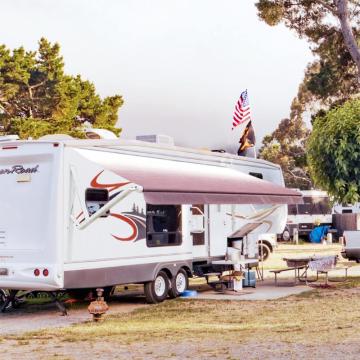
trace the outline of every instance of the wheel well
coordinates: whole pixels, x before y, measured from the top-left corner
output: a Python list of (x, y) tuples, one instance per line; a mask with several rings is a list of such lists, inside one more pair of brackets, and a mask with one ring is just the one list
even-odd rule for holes
[(271, 252), (273, 252), (273, 248), (270, 242), (266, 240), (263, 240), (261, 241), (258, 242), (259, 246), (260, 246), (262, 242), (263, 244), (268, 246)]
[(171, 271), (167, 268), (163, 268), (159, 271), (161, 271), (165, 272), (169, 279), (173, 279), (171, 278), (173, 277)]
[(184, 269), (186, 272), (189, 278), (193, 276), (192, 272), (189, 267), (185, 266), (183, 266), (182, 269)]

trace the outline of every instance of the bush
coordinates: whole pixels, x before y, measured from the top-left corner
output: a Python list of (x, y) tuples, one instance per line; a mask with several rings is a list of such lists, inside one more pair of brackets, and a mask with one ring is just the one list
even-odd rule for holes
[(360, 200), (360, 99), (355, 99), (347, 102), (342, 106), (327, 112), (324, 116), (316, 118), (313, 125), (313, 130), (308, 142), (307, 148), (308, 152), (308, 161), (310, 168), (310, 172), (315, 184), (333, 196), (335, 201), (342, 203), (353, 203)]

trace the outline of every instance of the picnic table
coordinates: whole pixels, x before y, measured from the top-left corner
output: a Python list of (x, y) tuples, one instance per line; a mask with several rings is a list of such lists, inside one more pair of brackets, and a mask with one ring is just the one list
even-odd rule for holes
[[(345, 278), (346, 280), (348, 267), (336, 268), (337, 255), (319, 256), (312, 255), (314, 256), (304, 256), (300, 257), (282, 258), (287, 264), (288, 267), (283, 269), (269, 271), (275, 274), (275, 283), (277, 286), (277, 275), (285, 271), (294, 271), (295, 275), (294, 278), (294, 282), (295, 286), (298, 281), (308, 283), (317, 281), (319, 278), (319, 274), (325, 274), (326, 276), (325, 285), (327, 285), (329, 280), (328, 275), (329, 271), (340, 269), (345, 269)], [(308, 269), (316, 271), (316, 279), (309, 280), (308, 275)]]

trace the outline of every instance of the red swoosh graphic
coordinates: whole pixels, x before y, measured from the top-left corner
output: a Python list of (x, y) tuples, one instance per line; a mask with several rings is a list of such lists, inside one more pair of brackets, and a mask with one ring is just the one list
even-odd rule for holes
[(104, 171), (105, 170), (103, 170), (92, 179), (91, 184), (90, 182), (91, 187), (102, 189), (108, 189), (109, 191), (109, 192), (117, 189), (121, 187), (130, 183), (128, 180), (128, 182), (116, 183), (108, 184), (104, 184), (98, 183), (98, 179), (100, 176)]
[(110, 213), (110, 215), (120, 220), (125, 222), (129, 225), (131, 226), (133, 233), (128, 237), (124, 238), (111, 234), (115, 239), (123, 241), (131, 241), (135, 239), (136, 239), (137, 235), (138, 232), (137, 227), (133, 220), (120, 214), (112, 213)]

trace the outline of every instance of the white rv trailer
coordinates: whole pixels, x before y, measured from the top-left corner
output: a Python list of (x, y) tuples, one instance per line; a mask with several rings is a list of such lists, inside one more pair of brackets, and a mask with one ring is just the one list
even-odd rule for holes
[[(64, 289), (95, 288), (130, 283), (144, 283), (147, 299), (151, 302), (163, 301), (169, 290), (174, 297), (187, 286), (187, 279), (196, 264), (224, 258), (227, 247), (227, 238), (246, 223), (259, 223), (252, 237), (256, 241), (262, 232), (276, 232), (286, 224), (286, 203), (294, 204), (302, 200), (298, 192), (284, 188), (281, 170), (278, 166), (262, 160), (242, 158), (231, 155), (152, 144), (136, 141), (106, 140), (52, 140), (43, 141), (9, 141), (0, 143), (0, 288), (11, 289), (53, 291)], [(255, 257), (256, 249), (248, 242), (244, 251)]]

